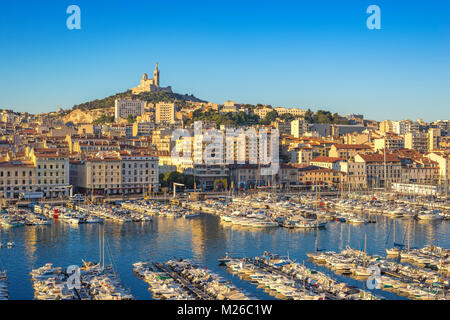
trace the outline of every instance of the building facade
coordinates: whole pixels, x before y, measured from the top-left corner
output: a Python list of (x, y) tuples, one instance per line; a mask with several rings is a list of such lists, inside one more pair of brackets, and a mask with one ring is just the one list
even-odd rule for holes
[(174, 103), (169, 103), (161, 102), (156, 104), (155, 111), (155, 123), (160, 124), (160, 123), (173, 124), (175, 123), (175, 109), (176, 107)]
[(144, 113), (145, 105), (145, 101), (137, 100), (120, 99), (116, 99), (115, 102), (115, 121), (119, 123), (121, 119), (126, 119), (130, 116), (140, 116)]

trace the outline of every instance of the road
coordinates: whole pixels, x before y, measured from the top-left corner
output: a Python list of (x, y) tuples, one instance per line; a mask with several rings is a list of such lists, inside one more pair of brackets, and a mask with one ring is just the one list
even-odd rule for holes
[[(19, 200), (17, 203), (18, 206), (25, 207), (32, 203), (48, 204), (53, 205), (62, 205), (67, 204), (67, 202), (71, 200), (68, 198), (57, 198), (59, 199), (32, 200)], [(121, 201), (134, 200), (140, 200), (144, 199), (143, 194), (138, 194), (134, 195), (128, 195), (126, 198), (121, 195), (109, 196), (103, 199), (107, 202)], [(229, 191), (223, 192), (216, 192), (211, 191), (207, 192), (199, 192), (205, 194), (207, 198), (213, 199), (214, 198), (223, 197), (229, 195)], [(277, 190), (276, 193), (278, 195), (298, 195), (299, 193), (304, 194), (317, 194), (313, 191), (283, 191)], [(173, 193), (168, 193), (165, 195), (152, 195), (149, 200), (157, 201), (161, 201), (173, 199)], [(323, 191), (319, 194), (322, 196), (337, 196), (339, 192), (335, 191)], [(233, 194), (238, 195), (255, 194), (263, 191), (259, 190), (251, 191), (240, 192), (236, 192)], [(182, 193), (177, 193), (177, 199), (186, 199), (186, 196)]]

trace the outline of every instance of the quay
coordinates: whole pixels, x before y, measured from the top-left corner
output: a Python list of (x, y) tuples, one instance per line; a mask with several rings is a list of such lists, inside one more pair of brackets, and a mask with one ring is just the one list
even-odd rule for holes
[(197, 288), (190, 282), (185, 279), (178, 273), (169, 266), (167, 266), (161, 263), (155, 263), (155, 266), (161, 270), (161, 271), (165, 272), (175, 279), (177, 281), (185, 288), (190, 291), (194, 294), (201, 300), (214, 300), (214, 297), (198, 288)]
[(188, 300), (192, 299), (205, 300), (245, 300), (250, 299), (250, 297), (224, 279), (205, 268), (202, 268), (192, 263), (188, 260), (183, 260), (171, 260), (164, 264), (159, 262), (154, 263), (152, 262), (148, 263), (140, 262), (134, 264), (134, 271), (138, 276), (146, 281), (150, 286), (149, 290), (154, 294), (154, 298), (159, 299), (177, 299)]

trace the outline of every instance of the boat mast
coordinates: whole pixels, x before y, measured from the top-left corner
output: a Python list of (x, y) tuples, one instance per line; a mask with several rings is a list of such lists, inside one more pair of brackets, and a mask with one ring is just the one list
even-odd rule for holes
[(408, 253), (410, 250), (410, 231), (409, 233), (410, 224), (408, 224), (407, 232), (408, 234)]
[(101, 234), (101, 229), (100, 229), (101, 227), (99, 223), (98, 228), (99, 226), (98, 230), (98, 234), (99, 246), (99, 264), (101, 267), (102, 255), (102, 251)]
[(317, 229), (315, 232), (316, 232), (315, 247), (315, 252), (318, 252), (318, 237), (319, 233)]
[(362, 265), (365, 265), (367, 255), (366, 252), (366, 245), (367, 237), (367, 233), (365, 233), (364, 249), (364, 264)]
[(395, 247), (396, 235), (396, 222), (394, 219), (393, 223), (394, 221), (394, 226), (393, 239), (394, 245)]
[(104, 231), (104, 225), (103, 228), (103, 232), (102, 245), (103, 249), (102, 252), (103, 250), (102, 256), (103, 254), (102, 260), (103, 258), (103, 265), (102, 269), (104, 270), (105, 264), (105, 243), (104, 239), (105, 241), (104, 236), (105, 236)]
[(386, 157), (386, 140), (385, 138), (384, 154), (384, 190), (386, 194), (387, 191), (387, 174)]

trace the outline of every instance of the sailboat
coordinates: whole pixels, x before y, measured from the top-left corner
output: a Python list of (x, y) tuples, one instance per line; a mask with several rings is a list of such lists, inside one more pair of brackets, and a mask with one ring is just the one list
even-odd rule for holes
[(355, 275), (361, 277), (368, 277), (371, 275), (371, 271), (369, 270), (368, 269), (366, 265), (367, 259), (367, 233), (365, 233), (364, 244), (364, 252), (360, 255), (364, 255), (362, 257), (362, 263), (361, 265), (357, 265), (354, 270)]
[(407, 250), (402, 250), (400, 253), (400, 258), (404, 260), (408, 260), (410, 257), (410, 224), (408, 224), (407, 232), (405, 236), (409, 237), (408, 238), (407, 246)]
[(402, 250), (404, 246), (403, 244), (397, 243), (395, 242), (396, 238), (396, 221), (394, 221), (394, 229), (393, 235), (394, 247), (389, 249), (387, 248), (386, 247), (386, 252), (388, 256), (395, 257), (399, 257)]

